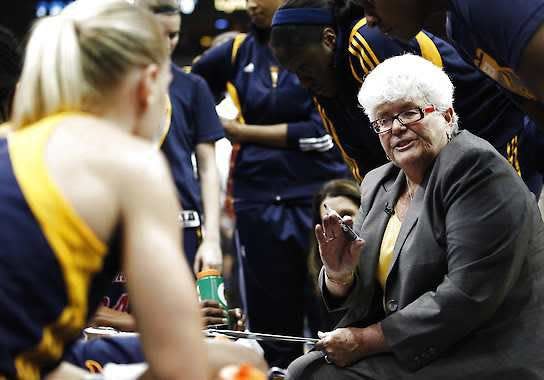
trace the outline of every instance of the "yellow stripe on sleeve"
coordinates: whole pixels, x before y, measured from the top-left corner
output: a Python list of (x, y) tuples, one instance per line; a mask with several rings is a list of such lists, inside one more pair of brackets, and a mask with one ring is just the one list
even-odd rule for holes
[(419, 45), (421, 52), (422, 57), (430, 61), (437, 66), (441, 68), (443, 67), (443, 63), (442, 58), (438, 49), (436, 45), (428, 35), (423, 32), (419, 32), (415, 38)]
[(61, 114), (47, 119), (8, 135), (8, 148), (15, 176), (26, 201), (56, 257), (63, 275), (67, 296), (67, 304), (55, 321), (43, 329), (42, 338), (36, 347), (17, 356), (15, 360), (15, 365), (20, 379), (30, 380), (39, 379), (41, 366), (61, 360), (65, 340), (77, 338), (86, 322), (88, 307), (88, 296), (91, 279), (95, 273), (101, 270), (107, 247), (77, 214), (63, 197), (60, 191), (49, 176), (45, 162), (45, 151), (48, 139), (55, 126), (66, 114)]
[(364, 37), (358, 32), (357, 31), (354, 35), (354, 39), (350, 42), (355, 46), (360, 46), (361, 48), (360, 52), (364, 52), (363, 51), (368, 54), (372, 61), (371, 64), (375, 65), (374, 66), (374, 67), (380, 63), (380, 62), (376, 55)]
[[(358, 67), (364, 72), (364, 76), (368, 75), (380, 62), (373, 50), (366, 40), (359, 31), (360, 28), (366, 24), (366, 18), (363, 18), (353, 27), (350, 36), (348, 50), (350, 54), (358, 59), (359, 63)], [(360, 75), (357, 75), (357, 70), (352, 60), (350, 58), (350, 68), (355, 79), (362, 83), (364, 81), (364, 77)]]
[(243, 33), (239, 33), (241, 34), (236, 35), (233, 40), (233, 44), (231, 52), (231, 63), (234, 63), (235, 60), (237, 55), (238, 50), (242, 43), (245, 39), (247, 34)]
[(328, 117), (324, 109), (315, 98), (313, 98), (314, 102), (323, 122), (324, 125), (328, 132), (332, 137), (336, 145), (339, 149), (343, 158), (343, 159), (350, 169), (355, 180), (360, 184), (362, 181), (363, 177), (360, 172), (357, 162), (347, 154), (343, 147), (337, 134), (334, 126), (332, 122)]

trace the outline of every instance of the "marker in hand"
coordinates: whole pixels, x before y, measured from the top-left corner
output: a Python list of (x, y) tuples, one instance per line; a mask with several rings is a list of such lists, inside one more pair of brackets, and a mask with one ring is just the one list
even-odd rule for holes
[(348, 240), (353, 241), (354, 241), (360, 238), (359, 237), (355, 231), (347, 224), (343, 221), (342, 217), (334, 210), (329, 207), (325, 202), (323, 205), (327, 213), (336, 216), (340, 224), (342, 230)]

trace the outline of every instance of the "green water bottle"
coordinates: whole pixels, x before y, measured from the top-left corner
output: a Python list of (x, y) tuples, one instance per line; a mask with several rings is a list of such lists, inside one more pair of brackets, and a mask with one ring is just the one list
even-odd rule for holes
[[(228, 314), (228, 304), (225, 297), (224, 281), (219, 271), (214, 269), (202, 270), (197, 275), (197, 280), (196, 284), (199, 301), (210, 300), (218, 302), (221, 308)], [(230, 326), (230, 315), (228, 318)], [(221, 327), (228, 327), (226, 324)]]

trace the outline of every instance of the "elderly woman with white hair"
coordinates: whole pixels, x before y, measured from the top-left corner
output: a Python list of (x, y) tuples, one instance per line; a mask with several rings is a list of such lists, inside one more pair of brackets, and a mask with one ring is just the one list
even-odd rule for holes
[[(453, 86), (445, 73), (421, 57), (407, 55), (387, 59), (368, 75), (358, 96), (390, 162), (370, 172), (363, 180), (361, 206), (353, 227), (359, 237), (352, 241), (343, 232), (339, 217), (333, 211), (315, 228), (323, 265), (319, 279), (324, 301), (330, 312), (342, 314), (335, 330), (321, 334), (315, 350), (296, 360), (289, 368), (289, 379), (499, 379), (541, 379), (544, 372), (544, 361), (541, 354), (544, 343), (544, 227), (534, 199), (516, 173), (491, 145), (467, 131), (458, 132), (453, 102)], [(351, 220), (345, 216), (342, 222), (350, 224)]]

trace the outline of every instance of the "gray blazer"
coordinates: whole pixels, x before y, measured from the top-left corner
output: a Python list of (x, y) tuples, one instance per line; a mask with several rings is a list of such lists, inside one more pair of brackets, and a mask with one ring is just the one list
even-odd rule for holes
[(387, 164), (367, 174), (361, 186), (362, 200), (354, 228), (366, 242), (362, 251), (354, 288), (345, 300), (332, 300), (324, 288), (323, 275), (320, 280), (325, 303), (331, 312), (342, 313), (337, 327), (366, 325), (380, 320), (386, 340), (400, 364), (410, 370), (416, 370), (441, 357), (436, 364), (447, 361), (461, 366), (472, 361), (495, 370), (505, 363), (544, 375), (544, 228), (534, 197), (508, 163), (490, 144), (464, 130), (442, 150), (427, 174), (421, 188), (417, 191), (403, 223), (394, 248), (394, 259), (388, 275), (384, 293), (376, 280), (376, 269), (383, 234), (394, 205), (405, 182), (404, 173), (392, 164)]

